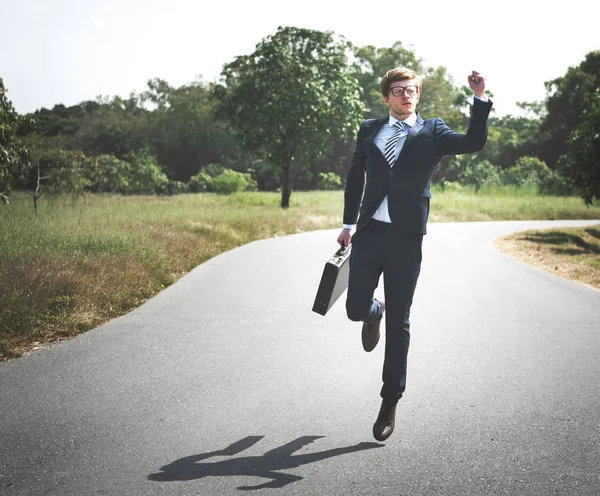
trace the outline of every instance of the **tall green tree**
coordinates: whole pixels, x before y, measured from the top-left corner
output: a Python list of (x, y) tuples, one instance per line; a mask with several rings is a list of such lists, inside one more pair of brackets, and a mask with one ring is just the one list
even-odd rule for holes
[(280, 27), (275, 34), (263, 39), (252, 54), (238, 57), (223, 68), (222, 83), (214, 87), (213, 95), (217, 103), (217, 115), (226, 121), (239, 134), (243, 146), (250, 153), (276, 166), (281, 171), (281, 207), (288, 207), (292, 189), (292, 173), (295, 169), (306, 170), (312, 162), (331, 152), (335, 136), (350, 136), (355, 132), (363, 113), (359, 84), (351, 72), (348, 59), (351, 47), (348, 42), (330, 33), (292, 27)]
[(166, 189), (169, 181), (165, 173), (157, 162), (155, 157), (149, 147), (144, 147), (137, 151), (129, 153), (125, 158), (131, 165), (129, 177), (127, 179), (128, 188), (127, 193), (134, 194), (151, 194), (158, 193)]
[(2, 77), (0, 79), (0, 202), (7, 203), (11, 190), (13, 176), (18, 168), (23, 155), (26, 151), (18, 139), (17, 134), (23, 122), (21, 117), (14, 109), (11, 102), (6, 95), (7, 90), (4, 85)]
[(200, 80), (177, 88), (171, 87), (165, 80), (153, 79), (148, 82), (148, 90), (142, 94), (155, 108), (150, 117), (151, 123), (148, 133), (159, 162), (166, 166), (170, 178), (186, 182), (202, 168), (211, 163), (229, 163), (238, 157), (237, 144), (232, 135), (220, 125), (215, 124), (209, 86)]
[(353, 71), (360, 84), (362, 98), (366, 105), (365, 118), (373, 118), (388, 114), (389, 110), (383, 101), (379, 86), (380, 80), (388, 70), (401, 66), (409, 68), (420, 74), (424, 71), (421, 59), (417, 57), (413, 50), (404, 47), (401, 41), (397, 41), (390, 47), (379, 48), (372, 45), (360, 47), (354, 47), (354, 53), (356, 60)]
[(50, 110), (42, 108), (31, 115), (37, 122), (35, 137), (27, 137), (39, 145), (50, 148), (58, 148), (68, 150), (81, 150), (87, 157), (109, 154), (122, 158), (129, 153), (150, 144), (149, 121), (150, 111), (144, 108), (142, 96), (132, 91), (128, 98), (114, 97), (98, 97), (96, 101), (85, 101), (67, 108), (63, 104), (56, 105)]
[(546, 108), (547, 112), (541, 127), (543, 137), (538, 154), (549, 167), (554, 168), (559, 160), (567, 151), (571, 134), (579, 125), (583, 114), (592, 107), (592, 101), (600, 87), (600, 49), (587, 54), (583, 62), (578, 67), (570, 67), (565, 75), (554, 80), (545, 83), (548, 95), (546, 99)]
[[(521, 157), (536, 155), (539, 147), (541, 118), (539, 116), (529, 117), (507, 115), (500, 117), (491, 117), (489, 122), (488, 139), (485, 148), (478, 154), (482, 159), (486, 159), (497, 165), (507, 168), (515, 165), (516, 161)], [(530, 104), (519, 104), (523, 108)]]
[(600, 87), (592, 94), (590, 108), (586, 109), (580, 117), (580, 122), (571, 135), (567, 151), (559, 160), (559, 173), (564, 177), (565, 181), (579, 192), (587, 205), (593, 204), (594, 199), (600, 200)]
[(86, 195), (90, 190), (94, 180), (98, 174), (98, 167), (96, 158), (87, 157), (80, 151), (69, 151), (61, 150), (56, 155), (54, 167), (49, 172), (48, 190), (50, 194), (58, 195), (67, 194), (71, 194), (74, 200), (81, 195), (86, 203), (87, 201)]

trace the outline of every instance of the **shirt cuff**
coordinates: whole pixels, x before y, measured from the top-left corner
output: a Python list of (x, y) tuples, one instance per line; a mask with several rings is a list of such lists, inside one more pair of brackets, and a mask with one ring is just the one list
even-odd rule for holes
[(353, 229), (354, 227), (354, 225), (347, 224), (343, 224), (343, 228), (346, 229)]
[(488, 100), (489, 100), (487, 96), (481, 97), (479, 97), (475, 95), (474, 98), (481, 100), (483, 102), (488, 102)]

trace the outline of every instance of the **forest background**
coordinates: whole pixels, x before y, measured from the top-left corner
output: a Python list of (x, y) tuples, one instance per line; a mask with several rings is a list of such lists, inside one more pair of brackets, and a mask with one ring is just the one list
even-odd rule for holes
[[(356, 130), (362, 119), (387, 115), (377, 84), (387, 69), (398, 66), (410, 67), (423, 77), (423, 90), (418, 111), (423, 118), (441, 116), (453, 129), (464, 132), (468, 124), (472, 95), (467, 85), (454, 82), (445, 67), (426, 67), (415, 52), (398, 42), (391, 47), (354, 46), (332, 33), (287, 27), (261, 41), (253, 54), (240, 56), (224, 66), (221, 82), (207, 84), (200, 80), (175, 88), (159, 78), (149, 80), (145, 91), (124, 97), (102, 97), (67, 107), (60, 104), (22, 116), (15, 112), (0, 78), (1, 156), (0, 199), (7, 202), (11, 189), (29, 190), (35, 198), (44, 191), (51, 194), (83, 195), (87, 193), (110, 192), (125, 194), (173, 194), (204, 191), (231, 192), (245, 189), (282, 190), (282, 206), (287, 206), (292, 190), (331, 189), (342, 188), (353, 149)], [(541, 193), (581, 196), (589, 204), (599, 192), (600, 50), (589, 53), (578, 67), (571, 67), (563, 76), (545, 83), (547, 96), (544, 102), (518, 102), (529, 115), (490, 117), (488, 141), (484, 150), (474, 155), (444, 157), (432, 180), (442, 188), (472, 185), (476, 190), (485, 185), (529, 186)], [(493, 82), (489, 84), (493, 101)]]

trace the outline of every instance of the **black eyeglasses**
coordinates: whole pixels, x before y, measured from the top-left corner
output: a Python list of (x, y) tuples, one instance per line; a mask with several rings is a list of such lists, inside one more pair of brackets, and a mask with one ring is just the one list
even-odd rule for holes
[(405, 87), (401, 86), (391, 87), (390, 91), (394, 97), (401, 97), (406, 93), (407, 96), (411, 97), (418, 93), (419, 93), (419, 89), (417, 85), (410, 85)]

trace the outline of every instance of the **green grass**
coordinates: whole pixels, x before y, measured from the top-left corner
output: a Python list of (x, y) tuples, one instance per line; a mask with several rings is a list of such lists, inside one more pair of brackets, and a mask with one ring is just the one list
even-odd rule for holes
[(458, 191), (443, 191), (437, 188), (432, 189), (431, 214), (430, 221), (435, 222), (470, 221), (514, 220), (550, 220), (573, 219), (600, 219), (600, 204), (587, 208), (580, 198), (533, 195), (530, 190), (521, 190), (509, 187), (501, 188), (484, 188), (477, 194), (470, 188), (464, 188)]
[[(223, 196), (212, 194), (180, 195), (176, 197), (91, 195), (86, 204), (59, 198), (50, 201), (42, 197), (37, 216), (33, 215), (31, 199), (25, 194), (14, 194), (9, 205), (0, 207), (0, 359), (18, 355), (36, 345), (69, 337), (131, 310), (196, 266), (219, 253), (258, 239), (311, 230), (341, 227), (343, 191), (329, 192), (294, 192), (289, 209), (280, 209), (280, 194), (260, 192)], [(600, 206), (586, 207), (580, 199), (534, 196), (506, 189), (476, 193), (466, 189), (444, 192), (434, 188), (431, 221), (469, 221), (519, 219), (560, 219), (579, 218), (600, 219)]]

